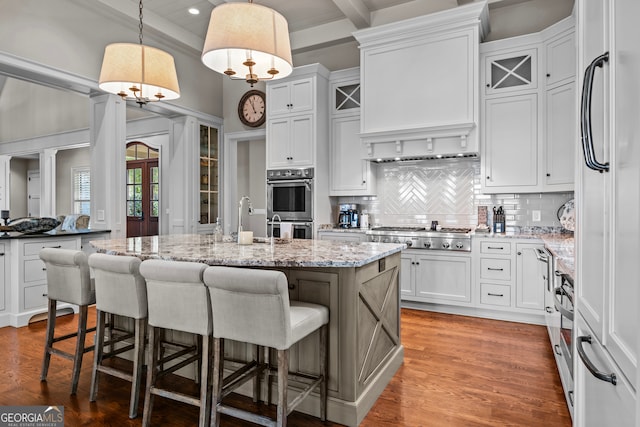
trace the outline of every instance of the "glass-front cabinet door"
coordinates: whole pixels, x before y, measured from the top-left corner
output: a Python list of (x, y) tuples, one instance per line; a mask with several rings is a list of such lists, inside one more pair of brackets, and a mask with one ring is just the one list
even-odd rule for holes
[[(218, 129), (204, 125), (200, 125), (199, 162), (199, 203), (200, 217), (199, 222), (201, 226), (214, 224), (219, 216), (219, 152)], [(211, 227), (200, 227), (201, 230), (207, 229)]]
[(527, 49), (525, 50), (515, 51), (487, 56), (485, 60), (485, 93), (488, 95), (505, 92), (516, 91), (529, 90), (537, 88), (537, 49)]

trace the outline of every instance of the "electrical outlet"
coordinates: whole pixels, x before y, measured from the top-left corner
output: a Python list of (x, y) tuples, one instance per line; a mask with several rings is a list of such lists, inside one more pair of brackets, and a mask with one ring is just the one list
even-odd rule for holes
[(532, 221), (535, 222), (540, 222), (541, 220), (541, 211), (539, 210), (533, 210), (532, 213)]

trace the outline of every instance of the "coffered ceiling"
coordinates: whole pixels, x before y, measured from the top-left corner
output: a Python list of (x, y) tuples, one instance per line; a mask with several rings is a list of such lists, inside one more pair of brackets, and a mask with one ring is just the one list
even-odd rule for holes
[[(355, 30), (383, 24), (456, 7), (474, 0), (255, 0), (255, 2), (277, 10), (288, 20), (292, 46), (294, 53), (313, 49), (352, 40), (351, 33)], [(214, 7), (223, 3), (243, 0), (146, 0), (143, 4), (143, 16), (145, 27), (150, 27), (182, 44), (199, 51), (203, 47), (210, 14)], [(138, 0), (94, 0), (94, 7), (107, 8), (133, 20), (138, 20)], [(488, 0), (492, 6), (504, 3), (512, 4), (523, 0)], [(188, 12), (188, 8), (196, 8), (201, 12), (197, 15), (193, 15)]]

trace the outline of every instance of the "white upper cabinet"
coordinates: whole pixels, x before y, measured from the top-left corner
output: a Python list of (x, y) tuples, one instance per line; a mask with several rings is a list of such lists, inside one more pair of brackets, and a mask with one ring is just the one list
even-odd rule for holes
[(330, 156), (329, 173), (330, 189), (329, 196), (360, 196), (375, 195), (377, 187), (375, 174), (376, 164), (364, 159), (364, 149), (360, 141), (360, 75), (358, 67), (331, 73), (330, 80), (331, 94), (330, 105), (331, 115)]
[(399, 22), (356, 31), (354, 36), (360, 44), (360, 55), (362, 92), (361, 121), (362, 140), (366, 147), (367, 159), (421, 156), (478, 152), (477, 124), (479, 116), (478, 43), (487, 29), (488, 15), (486, 2), (469, 4), (456, 8)]
[(547, 88), (557, 85), (575, 81), (576, 65), (576, 50), (574, 33), (570, 32), (567, 34), (563, 34), (545, 43), (546, 61), (546, 74), (545, 76)]
[(486, 193), (495, 188), (502, 192), (522, 192), (529, 188), (537, 186), (538, 156), (537, 113), (538, 109), (536, 92), (528, 94), (494, 98), (485, 100), (485, 110), (483, 138), (484, 142), (482, 160), (483, 177), (482, 182)]
[(268, 114), (271, 116), (286, 114), (292, 114), (314, 110), (315, 95), (315, 91), (313, 78), (303, 78), (298, 80), (275, 83), (267, 86)]
[(292, 74), (284, 79), (267, 83), (266, 91), (267, 101), (267, 135), (266, 140), (267, 168), (306, 167), (316, 167), (317, 182), (328, 173), (322, 168), (327, 168), (328, 146), (328, 81), (329, 71), (319, 63), (295, 68)]
[(545, 170), (543, 178), (544, 187), (552, 191), (572, 191), (575, 179), (574, 174), (575, 169), (573, 159), (577, 143), (575, 135), (576, 118), (575, 97), (575, 83), (571, 82), (548, 90), (546, 94), (546, 137), (544, 146)]
[(576, 126), (574, 19), (570, 17), (538, 33), (481, 44), (481, 57), (484, 64), (482, 79), (484, 85), (482, 123), (482, 189), (484, 193), (519, 192), (517, 193), (574, 191), (574, 154), (577, 143), (575, 132)]

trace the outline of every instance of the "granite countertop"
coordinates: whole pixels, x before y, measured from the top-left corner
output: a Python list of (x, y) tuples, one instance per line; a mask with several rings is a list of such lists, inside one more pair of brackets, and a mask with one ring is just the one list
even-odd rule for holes
[(357, 233), (366, 234), (366, 232), (370, 230), (369, 229), (361, 228), (344, 228), (336, 227), (334, 228), (320, 228), (319, 227), (318, 232), (329, 232), (350, 233)]
[(61, 237), (83, 235), (91, 234), (108, 233), (112, 231), (109, 229), (104, 230), (96, 229), (80, 229), (72, 231), (62, 231), (55, 229), (50, 231), (41, 233), (30, 233), (8, 232), (7, 236), (0, 234), (0, 239), (13, 239), (36, 238), (40, 238)]
[(163, 235), (155, 236), (92, 241), (89, 243), (101, 253), (136, 256), (142, 259), (159, 259), (201, 262), (210, 265), (219, 265), (253, 267), (359, 267), (398, 252), (405, 248), (405, 244), (359, 242), (343, 242), (303, 239), (275, 239), (274, 244), (270, 244), (268, 239), (255, 238), (252, 245), (239, 245), (226, 236), (223, 242), (214, 242), (212, 235)]

